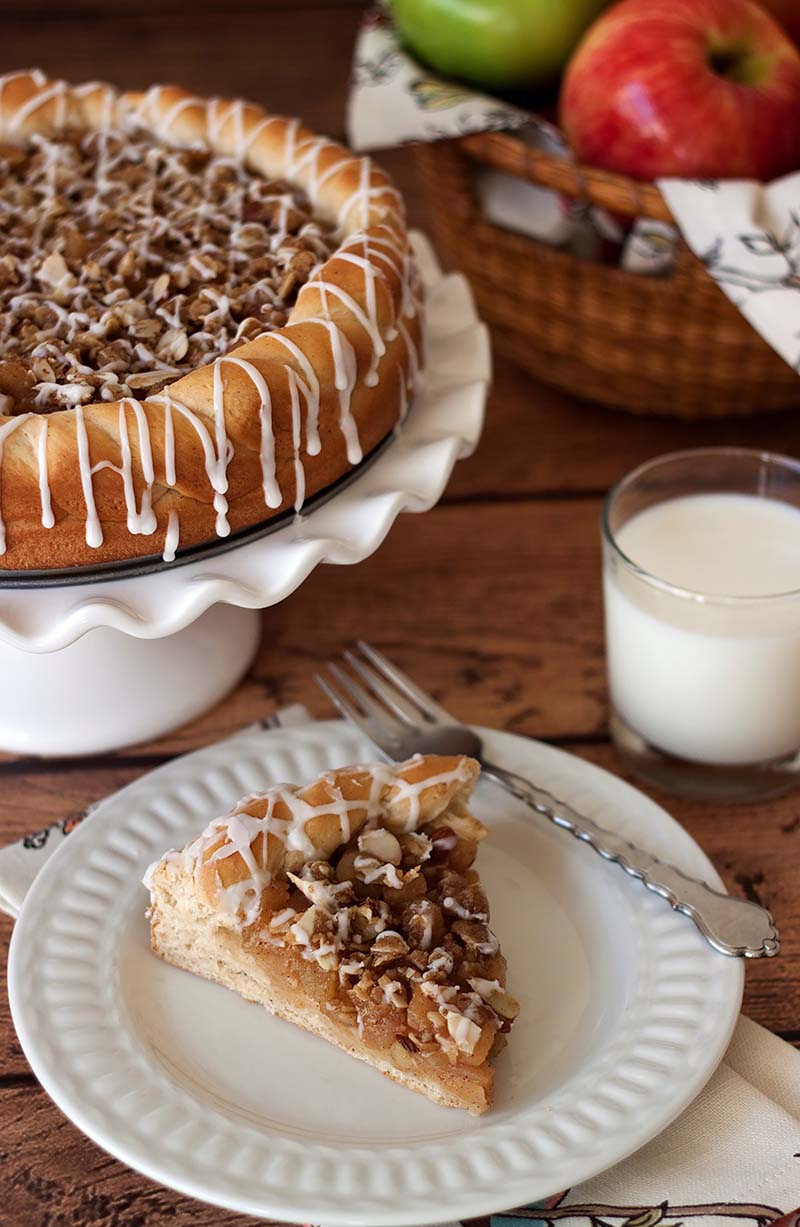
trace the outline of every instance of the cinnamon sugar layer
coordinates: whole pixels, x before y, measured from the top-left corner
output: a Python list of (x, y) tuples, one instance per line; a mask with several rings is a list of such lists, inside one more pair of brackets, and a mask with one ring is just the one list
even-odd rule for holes
[(66, 134), (55, 140), (35, 134), (25, 149), (0, 145), (0, 208), (3, 236), (0, 246), (0, 413), (46, 412), (95, 401), (116, 401), (125, 396), (143, 399), (194, 368), (208, 363), (257, 335), (283, 326), (300, 288), (335, 249), (338, 241), (332, 228), (314, 219), (304, 193), (281, 181), (270, 182), (245, 170), (237, 159), (211, 155), (205, 148), (172, 149), (144, 134), (107, 131)]

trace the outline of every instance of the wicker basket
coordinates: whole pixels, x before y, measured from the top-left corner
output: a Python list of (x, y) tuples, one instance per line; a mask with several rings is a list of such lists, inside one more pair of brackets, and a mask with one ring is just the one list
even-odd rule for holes
[(638, 412), (670, 414), (690, 418), (748, 413), (800, 405), (800, 378), (741, 317), (684, 242), (679, 241), (675, 271), (670, 277), (647, 277), (590, 261), (488, 223), (477, 202), (472, 184), (475, 163), (492, 167), (625, 216), (671, 220), (670, 211), (656, 187), (535, 152), (514, 134), (491, 133), (417, 147), (416, 154), (440, 252), (449, 265), (463, 269), (469, 278), (484, 318), (492, 325), (496, 347), (540, 379), (581, 397)]

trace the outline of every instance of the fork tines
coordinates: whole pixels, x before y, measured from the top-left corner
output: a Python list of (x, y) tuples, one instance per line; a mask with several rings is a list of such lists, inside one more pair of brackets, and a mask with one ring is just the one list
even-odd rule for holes
[(379, 743), (395, 742), (412, 730), (422, 730), (435, 724), (452, 723), (452, 717), (396, 666), (369, 644), (359, 640), (354, 649), (344, 651), (342, 664), (330, 661), (323, 672), (316, 675), (316, 680), (343, 716), (353, 722), (372, 740)]

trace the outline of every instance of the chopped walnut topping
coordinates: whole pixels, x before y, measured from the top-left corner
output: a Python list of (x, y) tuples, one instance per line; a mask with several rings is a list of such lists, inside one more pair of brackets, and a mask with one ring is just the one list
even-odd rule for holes
[(404, 1010), (408, 1007), (408, 998), (402, 983), (398, 980), (393, 978), (390, 974), (383, 974), (378, 981), (378, 986), (382, 989), (384, 1001), (395, 1009)]
[(475, 872), (464, 863), (468, 838), (447, 828), (397, 835), (375, 823), (352, 839), (331, 861), (309, 861), (288, 876), (289, 908), (284, 906), (287, 889), (277, 897), (275, 914), (261, 921), (256, 940), (295, 947), (308, 970), (302, 977), (318, 977), (318, 999), (340, 1019), (385, 1048), (399, 1069), (420, 1056), (452, 1064), (477, 1065), (502, 1046), (502, 1039), (518, 1013), (518, 1004), (505, 988), (505, 963), (488, 922), (488, 904)]
[(410, 904), (403, 913), (402, 920), (403, 926), (413, 946), (426, 951), (435, 946), (444, 934), (444, 921), (441, 909), (436, 903), (428, 899), (421, 899)]
[(354, 868), (357, 875), (368, 887), (378, 883), (399, 890), (403, 884), (403, 880), (393, 864), (384, 862), (371, 856), (362, 855), (356, 857), (354, 861)]
[(452, 975), (456, 960), (454, 954), (442, 944), (430, 952), (426, 970), (423, 978), (426, 982), (445, 981)]
[(382, 970), (402, 962), (409, 953), (409, 946), (403, 937), (394, 930), (385, 930), (374, 939), (370, 954), (370, 963), (376, 969)]
[(350, 930), (358, 943), (372, 943), (378, 935), (388, 928), (391, 914), (386, 905), (377, 901), (369, 900), (365, 903), (348, 909)]
[(452, 924), (452, 932), (463, 944), (469, 956), (473, 958), (477, 955), (494, 955), (498, 950), (498, 942), (488, 925), (482, 921), (476, 920), (459, 920)]
[(353, 899), (353, 893), (349, 883), (332, 884), (323, 877), (313, 877), (304, 873), (302, 878), (290, 872), (286, 875), (292, 883), (311, 904), (316, 906), (329, 915), (336, 913), (338, 909), (351, 903)]
[(314, 219), (304, 194), (283, 181), (269, 182), (228, 157), (214, 156), (205, 148), (173, 149), (142, 132), (69, 132), (53, 139), (35, 133), (24, 149), (0, 144), (0, 212), (3, 216), (0, 267), (0, 412), (46, 412), (95, 400), (112, 401), (124, 396), (148, 397), (193, 368), (207, 364), (258, 334), (283, 326), (299, 290), (337, 246), (332, 228)]
[(402, 855), (402, 868), (409, 868), (416, 867), (422, 864), (430, 857), (432, 849), (432, 840), (422, 832), (412, 832), (400, 835), (399, 839)]

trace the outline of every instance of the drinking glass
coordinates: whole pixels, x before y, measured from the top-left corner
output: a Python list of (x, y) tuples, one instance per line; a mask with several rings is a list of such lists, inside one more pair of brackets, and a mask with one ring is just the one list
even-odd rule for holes
[[(752, 594), (753, 543), (752, 500), (732, 499), (723, 503), (724, 538), (720, 547), (732, 561), (739, 580), (732, 591), (718, 592), (712, 583), (713, 561), (709, 566), (709, 591), (679, 586), (626, 554), (618, 539), (632, 518), (669, 500), (708, 494), (749, 495), (800, 508), (800, 464), (791, 458), (752, 450), (722, 448), (687, 451), (659, 457), (630, 472), (607, 496), (602, 516), (605, 624), (612, 735), (622, 757), (641, 778), (667, 791), (702, 798), (752, 800), (781, 792), (796, 782), (800, 768), (800, 511), (786, 516), (787, 534), (768, 534), (772, 551), (779, 536), (781, 549), (796, 551), (797, 577), (790, 590)], [(675, 536), (676, 558), (692, 547), (692, 531)]]

